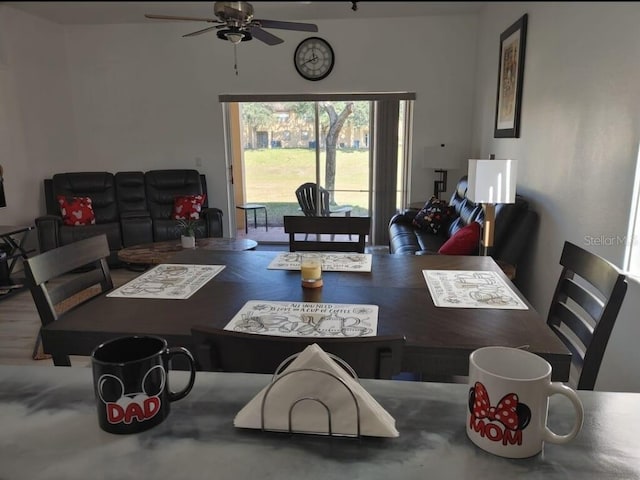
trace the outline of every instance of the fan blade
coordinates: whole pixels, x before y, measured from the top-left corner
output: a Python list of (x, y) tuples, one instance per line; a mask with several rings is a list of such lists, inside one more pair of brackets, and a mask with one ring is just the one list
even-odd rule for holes
[(260, 19), (254, 19), (254, 22), (258, 23), (260, 27), (265, 28), (274, 28), (279, 29), (299, 31), (314, 32), (318, 32), (318, 27), (314, 24), (294, 22)]
[(200, 30), (187, 34), (186, 34), (181, 37), (187, 37), (196, 36), (207, 32), (211, 30), (213, 30), (219, 28), (218, 26), (213, 26), (211, 27), (210, 27)]
[(249, 28), (251, 35), (261, 41), (269, 45), (276, 45), (284, 42), (284, 40), (258, 27), (253, 26)]
[(150, 19), (173, 20), (201, 21), (204, 21), (214, 23), (221, 23), (219, 20), (210, 18), (194, 17), (171, 16), (167, 15), (163, 15), (145, 14), (145, 17)]

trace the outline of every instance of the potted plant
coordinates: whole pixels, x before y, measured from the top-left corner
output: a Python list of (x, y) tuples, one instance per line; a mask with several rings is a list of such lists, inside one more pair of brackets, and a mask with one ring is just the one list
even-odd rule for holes
[(197, 223), (197, 220), (191, 219), (179, 219), (177, 226), (180, 231), (181, 235), (181, 243), (183, 248), (195, 248), (195, 231)]

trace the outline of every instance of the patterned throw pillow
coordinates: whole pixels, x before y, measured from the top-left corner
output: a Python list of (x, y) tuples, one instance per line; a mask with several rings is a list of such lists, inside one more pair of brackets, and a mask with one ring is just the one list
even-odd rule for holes
[(64, 225), (74, 226), (85, 225), (91, 225), (95, 224), (95, 215), (93, 210), (91, 197), (67, 197), (62, 195), (58, 195), (57, 200), (59, 204)]
[(442, 200), (432, 196), (431, 198), (418, 213), (414, 218), (412, 222), (415, 227), (425, 231), (436, 235), (448, 227), (449, 223), (455, 218), (455, 210), (453, 206), (449, 206), (446, 200)]
[(184, 219), (189, 219), (198, 220), (200, 217), (200, 213), (206, 197), (205, 193), (200, 195), (191, 195), (179, 196), (174, 199), (174, 208), (172, 218), (177, 220)]

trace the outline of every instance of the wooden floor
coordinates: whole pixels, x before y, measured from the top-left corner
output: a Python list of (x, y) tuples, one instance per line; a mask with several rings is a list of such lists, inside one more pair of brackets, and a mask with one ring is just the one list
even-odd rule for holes
[[(34, 302), (28, 289), (0, 300), (0, 364), (54, 365), (50, 359), (33, 361), (32, 356), (34, 346), (41, 324)], [(125, 269), (112, 269), (111, 273), (115, 288), (120, 286), (141, 273)], [(89, 357), (71, 357), (71, 364), (76, 366), (89, 364)]]

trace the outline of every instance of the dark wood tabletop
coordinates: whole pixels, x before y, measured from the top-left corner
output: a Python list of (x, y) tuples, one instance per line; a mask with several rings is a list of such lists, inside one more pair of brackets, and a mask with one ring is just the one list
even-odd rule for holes
[[(127, 334), (155, 334), (163, 336), (173, 345), (189, 345), (191, 325), (207, 325), (223, 328), (248, 300), (303, 301), (378, 305), (378, 335), (404, 334), (407, 341), (403, 362), (403, 370), (422, 373), (428, 376), (447, 375), (466, 375), (468, 371), (468, 356), (474, 350), (483, 346), (498, 345), (517, 347), (529, 344), (529, 350), (541, 355), (552, 364), (554, 380), (565, 381), (569, 377), (570, 353), (490, 257), (430, 255), (426, 256), (402, 255), (373, 255), (372, 272), (323, 272), (324, 287), (317, 289), (305, 289), (300, 286), (300, 271), (270, 270), (266, 268), (278, 252), (262, 251), (228, 252), (197, 249), (178, 252), (171, 259), (171, 263), (226, 265), (225, 269), (187, 300), (148, 299), (99, 297), (67, 313), (64, 317), (42, 329), (43, 344), (46, 352), (73, 355), (88, 355), (95, 346), (108, 339)], [(422, 273), (422, 269), (453, 270), (488, 270), (496, 272), (507, 282), (528, 306), (528, 310), (477, 309), (435, 307)]]

